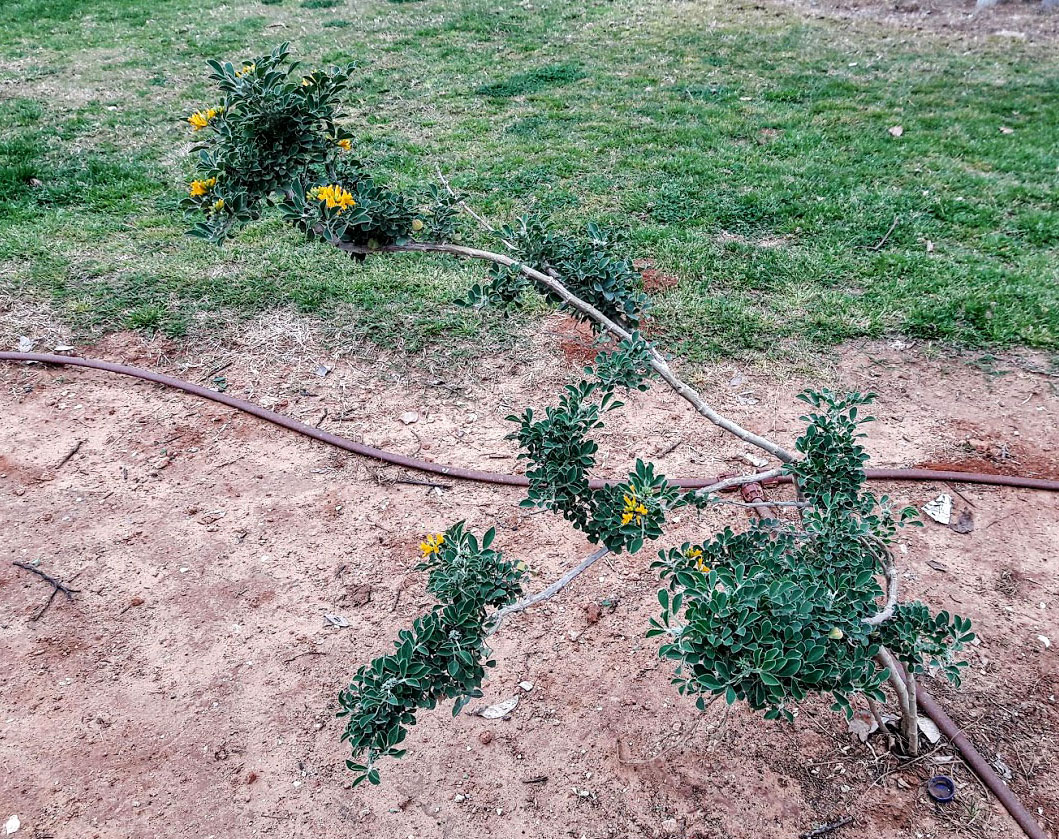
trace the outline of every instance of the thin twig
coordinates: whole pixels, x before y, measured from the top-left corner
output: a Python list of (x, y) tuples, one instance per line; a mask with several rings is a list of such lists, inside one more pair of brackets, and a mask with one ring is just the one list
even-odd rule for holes
[(681, 731), (673, 742), (651, 757), (634, 760), (624, 759), (619, 752), (618, 758), (621, 765), (631, 766), (648, 764), (665, 756), (685, 744), (694, 734), (705, 717), (706, 711), (724, 694), (714, 694), (706, 703), (702, 711), (685, 730)]
[(502, 622), (508, 615), (521, 612), (556, 595), (596, 562), (609, 553), (609, 549), (604, 547), (599, 549), (542, 591), (501, 609), (493, 616), (491, 625), (487, 634), (491, 635), (498, 630)]
[(230, 360), (213, 368), (198, 381), (203, 383), (211, 379), (216, 375), (234, 364), (234, 360)]
[(819, 837), (835, 831), (848, 824), (853, 821), (852, 817), (845, 817), (837, 821), (821, 826), (805, 833), (800, 834), (800, 839), (815, 839)]
[(434, 482), (433, 481), (411, 478), (395, 478), (390, 480), (389, 483), (422, 486), (433, 488), (447, 489), (451, 489), (453, 485)]
[(79, 590), (71, 588), (68, 584), (27, 563), (13, 561), (13, 565), (37, 575), (52, 585), (53, 589), (45, 605), (31, 618), (31, 623), (39, 620), (50, 606), (57, 594), (61, 591), (69, 601), (73, 602), (73, 594), (81, 592)]
[(55, 467), (56, 471), (61, 468), (78, 452), (83, 444), (84, 440), (77, 440), (75, 444), (70, 451), (68, 451)]
[[(459, 199), (459, 206), (472, 217), (486, 230), (491, 233), (495, 234), (496, 230), (487, 220), (476, 212), (468, 205), (466, 201), (459, 197), (443, 174), (439, 164), (436, 164), (435, 168), (439, 179), (446, 190), (453, 198)], [(501, 239), (502, 243), (511, 250), (515, 250), (514, 246), (511, 242)]]
[(326, 651), (313, 650), (309, 650), (297, 654), (289, 658), (284, 660), (284, 664), (288, 664), (299, 658), (306, 656), (321, 656), (326, 654)]
[[(359, 257), (381, 252), (402, 252), (443, 253), (516, 268), (523, 274), (549, 290), (567, 305), (595, 321), (618, 339), (631, 340), (631, 333), (590, 304), (575, 295), (554, 277), (523, 264), (511, 257), (475, 248), (443, 243), (416, 242), (388, 245), (372, 249), (339, 240), (331, 240), (332, 245), (345, 252)], [(777, 444), (743, 428), (733, 421), (723, 416), (706, 403), (699, 393), (675, 375), (660, 352), (649, 344), (650, 366), (676, 393), (687, 401), (703, 416), (716, 425), (748, 443), (768, 452), (784, 463), (793, 462), (795, 456)]]
[(869, 248), (870, 250), (878, 252), (883, 247), (898, 224), (899, 216), (895, 214), (893, 221), (883, 237), (876, 245)]

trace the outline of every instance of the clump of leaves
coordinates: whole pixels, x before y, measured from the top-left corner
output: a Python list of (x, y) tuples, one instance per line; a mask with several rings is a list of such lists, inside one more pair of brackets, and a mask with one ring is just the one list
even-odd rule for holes
[(496, 530), (490, 529), (480, 541), (459, 522), (440, 534), (428, 538), (421, 547), (425, 558), (415, 569), (429, 572), (427, 590), (440, 601), (430, 612), (416, 619), (410, 629), (400, 631), (394, 644), (395, 651), (360, 668), (339, 698), (341, 709), (337, 716), (348, 718), (342, 739), (349, 742), (353, 757), (345, 763), (356, 774), (354, 786), (366, 780), (375, 785), (381, 780), (375, 764), (380, 758), (404, 756), (403, 743), (419, 709), (433, 709), (444, 699), (455, 699), (452, 716), (456, 716), (470, 699), (483, 696), (480, 687), (487, 667), (495, 666), (485, 642), (488, 611), (511, 603), (522, 593), (522, 565), (505, 560), (500, 552), (491, 549)]
[(889, 499), (865, 491), (860, 426), (871, 419), (858, 413), (874, 397), (857, 394), (842, 397), (828, 392), (807, 392), (801, 397), (817, 410), (802, 419), (809, 424), (795, 446), (804, 457), (787, 468), (798, 480), (807, 506), (800, 525), (760, 519), (741, 534), (727, 529), (704, 543), (661, 552), (654, 566), (669, 586), (658, 593), (663, 614), (653, 621), (649, 635), (669, 637), (659, 654), (677, 663), (675, 681), (681, 693), (695, 694), (701, 708), (707, 695), (724, 695), (729, 704), (741, 699), (770, 718), (793, 719), (793, 705), (811, 693), (831, 693), (835, 709), (852, 714), (851, 698), (859, 693), (883, 702), (882, 685), (890, 674), (875, 661), (881, 647), (887, 647), (917, 673), (931, 665), (958, 683), (960, 666), (953, 657), (972, 637), (969, 621), (943, 612), (934, 617), (922, 603), (899, 604), (893, 618), (874, 624), (884, 592), (878, 580), (890, 569), (889, 547), (898, 528), (914, 523), (915, 508), (893, 511)]
[(566, 386), (556, 405), (547, 407), (541, 417), (528, 408), (522, 414), (507, 417), (520, 427), (508, 437), (517, 440), (522, 448), (519, 458), (528, 462), (526, 474), (530, 484), (523, 507), (541, 507), (559, 513), (593, 543), (601, 543), (614, 552), (639, 550), (645, 541), (662, 535), (667, 511), (690, 501), (654, 471), (654, 465), (638, 460), (626, 483), (593, 488), (588, 474), (596, 464), (597, 443), (588, 435), (603, 425), (602, 415), (623, 405), (615, 396), (617, 387), (644, 390), (650, 369), (647, 362), (649, 350), (639, 333), (634, 333), (631, 340), (621, 341), (615, 350), (598, 353), (595, 367), (587, 367), (585, 373), (593, 379)]
[(353, 136), (342, 126), (340, 100), (356, 71), (353, 64), (305, 73), (290, 56), (288, 44), (282, 44), (266, 55), (236, 64), (210, 60), (210, 79), (218, 88), (220, 102), (195, 112), (187, 121), (205, 138), (193, 148), (199, 170), (182, 205), (198, 218), (190, 233), (218, 243), (231, 237), (239, 227), (260, 217), (267, 206), (278, 205), (283, 217), (309, 236), (370, 249), (403, 242), (422, 230), (429, 235), (452, 235), (455, 227), (454, 198), (435, 189), (416, 196), (397, 193), (377, 183), (353, 155)]
[[(561, 277), (565, 286), (577, 296), (616, 322), (631, 329), (637, 327), (649, 300), (642, 290), (642, 277), (630, 259), (619, 254), (620, 238), (590, 222), (582, 235), (571, 235), (557, 231), (540, 216), (525, 216), (502, 228), (498, 235), (511, 245), (521, 262), (543, 273)], [(566, 306), (561, 299), (545, 289), (546, 299), (562, 308)], [(576, 318), (588, 321), (597, 332), (600, 326), (577, 310), (570, 310)]]

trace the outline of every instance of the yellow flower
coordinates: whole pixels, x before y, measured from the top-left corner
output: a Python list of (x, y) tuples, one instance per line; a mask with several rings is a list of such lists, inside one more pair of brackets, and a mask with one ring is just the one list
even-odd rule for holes
[(687, 558), (695, 560), (696, 567), (701, 573), (708, 574), (712, 568), (705, 564), (703, 557), (703, 553), (701, 549), (696, 547), (693, 547), (688, 549), (685, 555)]
[(210, 109), (196, 111), (187, 120), (193, 127), (197, 131), (208, 126), (211, 120), (219, 114), (221, 109), (217, 108), (208, 108)]
[(242, 68), (235, 73), (236, 77), (240, 77), (256, 70), (256, 64), (252, 63), (243, 66)]
[(325, 204), (328, 209), (338, 209), (339, 213), (356, 206), (356, 202), (350, 192), (337, 184), (313, 188), (310, 192), (310, 197)]
[(337, 145), (343, 149), (347, 151), (351, 151), (352, 147), (352, 143), (350, 139), (346, 138), (337, 141)]
[(205, 180), (193, 180), (190, 185), (189, 194), (193, 198), (205, 196), (216, 183), (216, 178), (211, 177)]
[(630, 523), (641, 524), (643, 519), (649, 512), (647, 508), (639, 499), (636, 494), (635, 485), (629, 484), (629, 494), (624, 494), (623, 499), (624, 505), (622, 519), (622, 526), (626, 525)]
[(212, 208), (214, 212), (218, 212), (224, 208), (225, 204), (223, 199), (219, 199), (215, 201)]
[(428, 536), (425, 542), (421, 543), (420, 548), (424, 559), (430, 557), (431, 555), (440, 553), (441, 548), (444, 543), (444, 534), (436, 534)]
[(309, 87), (312, 83), (312, 78), (306, 77), (301, 80), (301, 87)]

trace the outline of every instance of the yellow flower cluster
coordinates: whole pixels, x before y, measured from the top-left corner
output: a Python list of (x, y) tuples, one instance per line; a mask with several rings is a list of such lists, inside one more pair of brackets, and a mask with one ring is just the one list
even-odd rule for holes
[(435, 534), (427, 537), (426, 541), (420, 544), (420, 549), (424, 559), (439, 553), (444, 543), (444, 534)]
[(240, 77), (247, 74), (254, 72), (256, 69), (256, 64), (253, 63), (245, 65), (241, 68), (242, 69), (235, 72), (236, 77)]
[(210, 109), (196, 111), (187, 120), (196, 131), (200, 130), (208, 126), (210, 122), (221, 112), (222, 108), (208, 108)]
[(703, 553), (701, 549), (696, 547), (692, 547), (687, 550), (686, 554), (687, 558), (695, 560), (697, 570), (707, 575), (710, 572), (711, 568), (705, 564), (703, 557)]
[(190, 185), (189, 195), (194, 198), (205, 196), (216, 183), (216, 178), (212, 177), (205, 180), (193, 180)]
[(310, 197), (325, 204), (328, 209), (338, 209), (340, 213), (355, 206), (356, 202), (352, 194), (339, 185), (331, 185), (320, 187), (315, 187), (310, 192)]
[(649, 512), (637, 495), (635, 485), (630, 483), (628, 494), (623, 495), (624, 507), (621, 521), (622, 525), (627, 525), (633, 523), (640, 525), (643, 519)]
[(341, 139), (337, 141), (337, 145), (346, 151), (351, 151), (352, 147), (351, 139), (345, 138), (347, 139)]
[(214, 212), (219, 212), (224, 208), (225, 204), (224, 199), (219, 199), (215, 201), (212, 208)]

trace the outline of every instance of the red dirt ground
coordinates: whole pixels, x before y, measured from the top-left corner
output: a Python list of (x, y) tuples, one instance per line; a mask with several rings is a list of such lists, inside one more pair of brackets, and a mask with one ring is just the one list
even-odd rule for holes
[[(21, 819), (20, 837), (538, 837), (790, 837), (849, 814), (854, 822), (832, 835), (839, 839), (1019, 835), (946, 744), (903, 769), (876, 738), (859, 745), (824, 702), (807, 704), (793, 725), (767, 724), (740, 707), (698, 721), (692, 703), (678, 696), (644, 631), (657, 608), (651, 551), (602, 563), (550, 603), (509, 621), (495, 638), (496, 669), (485, 689), (487, 703), (520, 694), (520, 705), (507, 721), (425, 712), (408, 739), (409, 757), (383, 765), (382, 787), (349, 789), (335, 696), (359, 664), (387, 649), (396, 632), (429, 606), (422, 575), (412, 571), (420, 538), (464, 517), (478, 531), (497, 523), (499, 547), (528, 561), (541, 588), (590, 549), (556, 519), (518, 509), (519, 491), (459, 483), (443, 490), (394, 482), (410, 475), (340, 453), (222, 407), (139, 382), (87, 371), (0, 366), (4, 424), (0, 432), (0, 654), (0, 807)], [(922, 504), (945, 490), (974, 515), (975, 530), (964, 535), (931, 522), (902, 536), (902, 591), (973, 618), (980, 637), (962, 688), (928, 685), (987, 757), (1011, 769), (1011, 786), (1054, 834), (1059, 824), (1059, 665), (1059, 497), (990, 487), (897, 484), (881, 487), (902, 503)], [(582, 361), (561, 363), (555, 335), (544, 337), (531, 364), (501, 356), (467, 369), (426, 365), (257, 326), (220, 344), (176, 344), (115, 335), (82, 353), (147, 366), (198, 381), (224, 375), (229, 391), (368, 443), (434, 459), (501, 470), (518, 468), (504, 416), (526, 405), (543, 406)], [(687, 370), (720, 409), (752, 428), (789, 444), (799, 429), (796, 391), (807, 384), (870, 388), (880, 396), (869, 446), (877, 466), (964, 462), (969, 438), (1007, 449), (1011, 469), (1055, 464), (1059, 407), (1055, 378), (1012, 366), (1006, 375), (988, 376), (958, 357), (876, 343), (846, 346), (831, 369), (811, 372), (730, 363)], [(637, 454), (656, 458), (670, 476), (748, 469), (735, 446), (656, 385), (601, 434), (602, 474), (619, 475)], [(59, 599), (35, 622), (50, 588), (10, 563), (30, 560), (82, 590), (72, 604)], [(701, 527), (742, 526), (742, 511), (720, 507), (697, 522), (687, 514), (666, 541), (681, 542)], [(956, 777), (959, 797), (948, 809), (929, 803), (922, 781), (937, 770)], [(616, 600), (591, 624), (585, 607)], [(347, 617), (349, 628), (327, 626), (326, 612)]]

